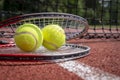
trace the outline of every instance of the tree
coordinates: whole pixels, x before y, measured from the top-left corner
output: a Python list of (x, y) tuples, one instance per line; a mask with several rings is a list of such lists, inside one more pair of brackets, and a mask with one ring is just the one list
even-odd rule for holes
[(84, 16), (85, 12), (85, 6), (84, 2), (85, 4), (84, 0), (76, 0), (77, 5), (76, 9), (77, 7), (77, 15), (82, 16)]
[(109, 14), (110, 18), (109, 16), (110, 20), (110, 24), (120, 24), (119, 19), (120, 21), (120, 18), (119, 11), (120, 13), (119, 9), (120, 11), (120, 5), (119, 7), (120, 3), (120, 0), (111, 0), (109, 3), (109, 8), (108, 6), (109, 12)]
[(101, 16), (101, 9), (102, 9), (100, 5), (99, 0), (84, 0), (85, 7), (84, 11), (85, 9), (85, 16), (84, 14), (85, 18), (87, 18), (89, 22), (89, 24), (99, 24), (99, 23)]
[(28, 0), (30, 1), (26, 0), (5, 0), (4, 3), (4, 10), (8, 11), (19, 12), (29, 13), (30, 12), (34, 12), (38, 11), (39, 0)]
[(3, 8), (3, 4), (4, 0), (0, 0), (0, 10), (4, 9)]

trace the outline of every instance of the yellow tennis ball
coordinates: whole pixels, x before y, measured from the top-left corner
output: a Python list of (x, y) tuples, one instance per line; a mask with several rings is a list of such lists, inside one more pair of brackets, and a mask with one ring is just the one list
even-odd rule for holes
[(43, 37), (42, 32), (39, 27), (33, 24), (29, 23), (26, 23), (22, 25), (17, 28), (16, 31), (14, 38), (16, 44), (21, 50), (29, 52), (32, 51), (34, 51), (41, 46), (43, 41)]
[(51, 24), (50, 25), (46, 25), (42, 30), (43, 36), (44, 37), (43, 42), (43, 46), (48, 49), (51, 50), (56, 50), (61, 47), (61, 46), (65, 44), (66, 40), (65, 32), (64, 31), (59, 25)]

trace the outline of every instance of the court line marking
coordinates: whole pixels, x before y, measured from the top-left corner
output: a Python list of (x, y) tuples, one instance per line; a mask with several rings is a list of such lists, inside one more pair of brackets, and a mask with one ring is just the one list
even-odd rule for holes
[(74, 61), (65, 61), (67, 62), (58, 63), (58, 65), (59, 65), (65, 69), (69, 70), (68, 71), (73, 73), (77, 75), (83, 79), (86, 80), (120, 80), (120, 77), (113, 74), (111, 74), (107, 72), (105, 72), (97, 68), (93, 67), (90, 66), (80, 62)]

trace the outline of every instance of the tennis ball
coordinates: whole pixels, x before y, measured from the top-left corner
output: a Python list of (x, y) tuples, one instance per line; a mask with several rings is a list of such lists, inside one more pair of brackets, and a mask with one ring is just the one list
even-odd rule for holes
[(17, 28), (15, 34), (14, 39), (16, 44), (21, 50), (29, 52), (32, 51), (34, 51), (42, 45), (43, 39), (42, 32), (39, 27), (33, 24), (29, 23), (26, 23), (22, 25)]
[(49, 50), (56, 50), (61, 47), (61, 46), (65, 44), (66, 38), (64, 30), (58, 25), (54, 24), (48, 24), (50, 25), (46, 25), (42, 30), (43, 36), (44, 37), (43, 40), (43, 46)]

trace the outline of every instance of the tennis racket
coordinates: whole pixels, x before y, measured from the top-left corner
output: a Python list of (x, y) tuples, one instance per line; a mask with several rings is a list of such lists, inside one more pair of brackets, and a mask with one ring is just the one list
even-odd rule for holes
[[(50, 12), (46, 12), (44, 13), (40, 13), (26, 14), (14, 17), (1, 22), (0, 23), (0, 60), (3, 61), (48, 61), (48, 62), (52, 61), (56, 62), (61, 61), (74, 59), (82, 57), (88, 55), (90, 48), (88, 46), (72, 44), (68, 43), (69, 41), (69, 40), (77, 38), (84, 36), (87, 31), (89, 27), (86, 19), (83, 18), (79, 16), (71, 14), (63, 13)], [(49, 51), (44, 48), (45, 47), (40, 47), (36, 52), (32, 52), (28, 53), (20, 51), (15, 44), (13, 39), (15, 32), (16, 28), (25, 23), (30, 23), (35, 24), (41, 28), (42, 28), (46, 25), (51, 24), (57, 24), (61, 26), (65, 31), (66, 36), (66, 40), (67, 44), (62, 46), (61, 48), (56, 51)]]

